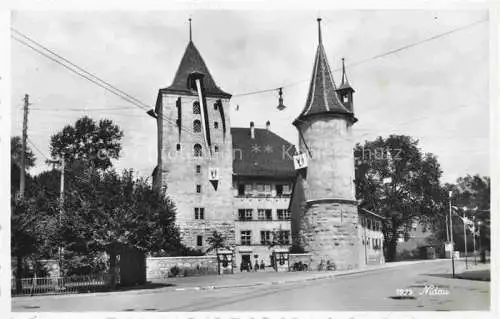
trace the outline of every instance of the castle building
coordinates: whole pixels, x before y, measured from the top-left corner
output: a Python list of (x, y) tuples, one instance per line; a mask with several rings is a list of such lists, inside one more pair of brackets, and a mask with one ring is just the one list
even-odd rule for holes
[(236, 264), (238, 268), (242, 261), (254, 265), (255, 261), (270, 265), (272, 235), (278, 235), (283, 239), (280, 246), (285, 249), (291, 241), (290, 227), (289, 200), (294, 174), (292, 158), (294, 151), (293, 145), (271, 131), (269, 121), (264, 128), (256, 128), (253, 122), (248, 128), (231, 128), (229, 103), (231, 96), (217, 86), (200, 53), (190, 38), (171, 86), (159, 90), (153, 117), (157, 118), (158, 150), (157, 166), (153, 173), (153, 184), (157, 187), (167, 187), (167, 193), (177, 207), (176, 223), (179, 227), (183, 244), (189, 247), (205, 251), (209, 248), (207, 240), (215, 230), (227, 238), (226, 244), (234, 247)]
[(299, 150), (311, 154), (307, 170), (295, 171), (293, 157), (296, 152), (294, 145), (272, 131), (269, 121), (258, 129), (253, 122), (246, 128), (230, 127), (230, 95), (218, 87), (198, 50), (190, 39), (171, 85), (159, 90), (155, 110), (150, 113), (157, 120), (157, 165), (153, 173), (153, 184), (157, 187), (164, 187), (177, 208), (176, 222), (179, 227), (183, 244), (204, 252), (209, 248), (208, 239), (215, 230), (227, 238), (227, 245), (232, 247), (237, 270), (242, 265), (264, 264), (268, 267), (272, 262), (272, 252), (274, 248), (288, 249), (293, 241), (312, 254), (314, 263), (318, 264), (321, 260), (333, 260), (342, 268), (356, 267), (362, 262), (361, 245), (369, 242), (363, 235), (362, 228), (358, 228), (358, 212), (354, 194), (354, 161), (351, 127), (356, 121), (353, 111), (353, 90), (348, 81), (344, 69), (341, 86), (336, 87), (324, 50), (319, 29), (319, 41), (306, 106), (294, 123), (298, 130), (300, 139)]

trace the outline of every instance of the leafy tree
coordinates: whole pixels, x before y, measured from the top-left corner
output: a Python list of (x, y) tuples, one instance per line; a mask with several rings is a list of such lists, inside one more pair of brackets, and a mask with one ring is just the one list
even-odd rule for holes
[[(470, 218), (476, 215), (476, 222), (481, 222), (480, 237), (477, 244), (480, 242), (483, 249), (490, 249), (490, 202), (491, 182), (489, 177), (477, 175), (468, 175), (458, 178), (455, 184), (445, 184), (444, 188), (446, 192), (445, 200), (448, 205), (448, 192), (452, 191), (451, 204), (459, 209), (458, 214), (462, 215), (464, 206), (467, 208), (466, 215)], [(463, 232), (463, 223), (460, 218), (453, 214), (453, 233), (456, 250), (465, 251), (464, 237)], [(472, 237), (467, 230), (467, 239), (468, 251), (472, 250), (473, 244)]]
[[(22, 151), (22, 144), (21, 137), (15, 136), (11, 138), (11, 194), (15, 194), (19, 191), (20, 183), (20, 179)], [(27, 170), (35, 165), (36, 158), (30, 147), (27, 144), (25, 154), (25, 166)], [(29, 189), (28, 185), (30, 182), (30, 175), (26, 173), (26, 189)]]
[(106, 252), (109, 256), (109, 267), (114, 271), (116, 263), (116, 257), (123, 247), (132, 247), (145, 252), (167, 250), (171, 247), (179, 245), (179, 234), (175, 222), (175, 206), (162, 190), (153, 189), (145, 179), (134, 179), (132, 171), (125, 171), (119, 175), (115, 170), (101, 171), (96, 168), (90, 167), (82, 171), (71, 171), (71, 188), (65, 193), (63, 230), (64, 246), (68, 251), (77, 252)]
[(398, 135), (391, 135), (386, 138), (380, 137), (373, 141), (366, 141), (364, 145), (357, 144), (355, 149), (356, 165), (356, 196), (361, 201), (361, 205), (386, 217), (387, 221), (384, 225), (383, 230), (385, 239), (386, 255), (386, 260), (394, 260), (398, 237), (407, 236), (411, 229), (412, 222), (417, 220), (424, 225), (428, 225), (439, 216), (444, 216), (445, 210), (442, 200), (443, 193), (439, 182), (442, 172), (436, 157), (429, 153), (423, 153), (418, 146), (418, 141), (408, 136)]
[(64, 157), (67, 163), (69, 164), (78, 159), (89, 161), (91, 165), (99, 169), (106, 169), (112, 166), (111, 159), (118, 159), (120, 154), (121, 148), (120, 142), (123, 136), (123, 131), (109, 119), (102, 119), (97, 123), (91, 118), (84, 116), (76, 121), (74, 126), (67, 125), (59, 132), (51, 137), (50, 148), (51, 156), (56, 159)]
[(214, 230), (211, 235), (212, 236), (208, 237), (207, 241), (209, 245), (208, 249), (206, 251), (207, 253), (215, 250), (217, 254), (219, 249), (222, 249), (227, 248), (226, 242), (227, 238), (220, 233), (218, 231)]

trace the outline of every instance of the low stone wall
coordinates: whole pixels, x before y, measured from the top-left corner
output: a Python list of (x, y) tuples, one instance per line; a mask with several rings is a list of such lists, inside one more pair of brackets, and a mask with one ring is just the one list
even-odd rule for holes
[(160, 279), (173, 276), (172, 269), (176, 265), (179, 269), (178, 276), (190, 276), (212, 274), (217, 274), (217, 261), (216, 256), (188, 256), (186, 257), (150, 257), (146, 258), (146, 279), (149, 281), (155, 279)]

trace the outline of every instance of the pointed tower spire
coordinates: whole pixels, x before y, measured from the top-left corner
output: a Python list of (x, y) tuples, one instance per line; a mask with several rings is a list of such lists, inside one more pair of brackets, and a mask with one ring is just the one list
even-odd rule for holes
[(319, 44), (322, 45), (322, 41), (321, 26), (321, 20), (322, 20), (321, 18), (317, 18), (318, 26), (318, 36)]
[(347, 78), (347, 76), (345, 68), (345, 60), (346, 59), (342, 58), (342, 78), (340, 86), (338, 89), (339, 90), (345, 89), (348, 88), (352, 89), (352, 88)]
[(192, 27), (191, 23), (192, 19), (190, 17), (189, 20), (189, 42), (192, 42)]
[(203, 88), (206, 95), (212, 97), (230, 98), (231, 94), (225, 92), (217, 86), (204, 61), (200, 53), (192, 41), (192, 35), (191, 18), (189, 18), (189, 42), (187, 46), (171, 85), (163, 89), (165, 92), (176, 93), (174, 94), (184, 93), (190, 95), (196, 94), (196, 89), (193, 87), (191, 79), (193, 74), (203, 78)]
[(317, 114), (322, 114), (326, 116), (330, 114), (342, 114), (354, 119), (352, 112), (349, 108), (344, 105), (337, 93), (337, 89), (329, 63), (322, 42), (321, 23), (321, 18), (317, 18), (318, 26), (318, 39), (319, 41), (316, 53), (311, 80), (305, 106), (297, 119), (298, 120), (302, 120), (310, 115)]

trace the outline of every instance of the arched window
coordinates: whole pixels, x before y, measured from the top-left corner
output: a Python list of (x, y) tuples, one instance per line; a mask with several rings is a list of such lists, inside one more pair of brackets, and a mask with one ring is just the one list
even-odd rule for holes
[(201, 132), (201, 121), (199, 120), (194, 120), (193, 123), (193, 131), (196, 132), (194, 133)]
[(198, 101), (194, 101), (196, 102), (193, 102), (193, 114), (201, 114), (200, 105)]
[(202, 146), (199, 144), (195, 144), (194, 147), (194, 156), (197, 157), (201, 157), (202, 155)]
[(219, 147), (216, 145), (214, 145), (214, 150), (215, 152), (219, 152)]

